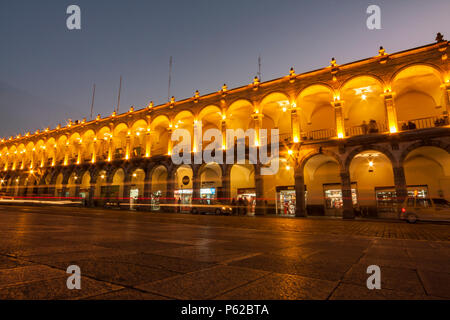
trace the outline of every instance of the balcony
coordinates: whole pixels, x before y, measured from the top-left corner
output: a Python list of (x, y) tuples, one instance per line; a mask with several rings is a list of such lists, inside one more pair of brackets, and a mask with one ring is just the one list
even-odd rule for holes
[(400, 130), (404, 131), (418, 129), (423, 129), (428, 128), (439, 127), (449, 125), (449, 121), (448, 116), (438, 117), (439, 116), (435, 116), (433, 117), (429, 117), (423, 118), (413, 119), (406, 121), (401, 121), (398, 125)]
[(347, 127), (345, 128), (346, 134), (346, 136), (356, 136), (369, 134), (373, 134), (386, 132), (388, 131), (387, 126), (385, 123), (376, 123), (376, 122), (371, 125), (370, 123), (367, 125), (362, 125)]
[(337, 136), (336, 129), (334, 128), (330, 128), (326, 129), (322, 129), (305, 132), (302, 135), (302, 140), (324, 140), (332, 138)]

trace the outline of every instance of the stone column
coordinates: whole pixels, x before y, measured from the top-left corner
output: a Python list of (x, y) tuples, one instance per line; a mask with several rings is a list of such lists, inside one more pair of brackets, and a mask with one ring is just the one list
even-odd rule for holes
[(342, 110), (343, 102), (344, 101), (336, 100), (332, 102), (333, 107), (334, 105), (335, 111), (336, 129), (338, 138), (343, 138), (347, 135), (345, 135), (345, 130), (343, 112)]
[(108, 140), (108, 159), (106, 160), (111, 161), (112, 159), (112, 155), (113, 157), (112, 153), (113, 143), (111, 136)]
[(151, 135), (150, 128), (148, 128), (146, 133), (145, 136), (145, 157), (149, 158), (150, 156), (151, 158)]
[(343, 200), (343, 219), (354, 219), (354, 214), (352, 198), (351, 185), (350, 175), (349, 172), (342, 172), (340, 173), (341, 179), (342, 198)]
[(222, 149), (225, 150), (227, 146), (226, 141), (226, 131), (227, 127), (226, 124), (226, 120), (223, 118), (221, 122), (221, 126), (222, 140)]
[(232, 200), (231, 199), (231, 192), (230, 175), (228, 171), (228, 165), (224, 163), (221, 167), (222, 167), (222, 193), (221, 197), (225, 199), (221, 199), (222, 202), (226, 204), (230, 204)]
[(295, 182), (296, 204), (296, 210), (295, 215), (298, 217), (306, 217), (307, 215), (305, 199), (305, 191), (304, 178), (303, 171), (300, 167), (296, 167), (295, 169), (294, 176)]
[(256, 163), (255, 168), (255, 172), (254, 176), (255, 182), (256, 205), (255, 211), (255, 215), (264, 215), (264, 205), (265, 207), (264, 199), (263, 178), (261, 174), (261, 165)]
[(144, 206), (143, 210), (150, 211), (151, 197), (151, 171), (152, 170), (149, 169), (145, 170), (144, 189), (144, 193), (143, 198), (144, 196), (143, 203), (147, 204)]
[(174, 168), (169, 172), (168, 173), (167, 178), (166, 193), (164, 196), (165, 198), (163, 202), (167, 205), (163, 207), (163, 211), (168, 212), (175, 212), (176, 210), (175, 206), (173, 206), (175, 203), (174, 193), (175, 189), (175, 176), (176, 168)]
[(397, 113), (393, 98), (394, 94), (393, 92), (389, 91), (384, 94), (384, 101), (388, 120), (389, 132), (394, 133), (398, 131), (398, 126)]
[(88, 205), (89, 207), (93, 207), (94, 205), (94, 201), (96, 185), (96, 180), (91, 180), (90, 182), (89, 195), (87, 202), (88, 200)]
[(123, 187), (123, 193), (121, 196), (119, 193), (119, 198), (123, 198), (123, 201), (126, 202), (130, 202), (130, 198), (131, 182), (132, 178), (131, 177), (131, 173), (126, 173), (124, 178)]
[(192, 200), (192, 204), (196, 204), (200, 203), (200, 191), (201, 185), (199, 167), (195, 166), (194, 168), (193, 166), (193, 172), (192, 183), (193, 189)]
[(172, 153), (173, 142), (171, 136), (172, 138), (172, 129), (171, 126), (168, 130), (168, 150), (167, 154), (169, 155), (173, 154)]
[(97, 138), (94, 138), (93, 143), (93, 149), (91, 161), (93, 163), (97, 162), (96, 161), (97, 154), (98, 150), (97, 152), (98, 147)]
[[(255, 146), (260, 146), (261, 143), (260, 138), (260, 129), (262, 126), (262, 119), (263, 115), (262, 114), (258, 112), (257, 114), (256, 112), (252, 115), (254, 120), (255, 139)], [(253, 146), (248, 146), (251, 147)]]
[(292, 134), (292, 142), (296, 143), (300, 142), (301, 138), (301, 132), (300, 121), (299, 117), (297, 113), (297, 109), (295, 103), (292, 103), (291, 114), (291, 120), (292, 130), (291, 128)]
[(129, 132), (126, 137), (126, 143), (125, 158), (126, 160), (130, 159), (131, 152), (132, 148), (131, 143), (131, 139), (130, 132)]
[(399, 166), (401, 167), (395, 167), (393, 168), (394, 176), (394, 181), (396, 188), (397, 202), (401, 204), (406, 199), (407, 195), (407, 187), (405, 175), (403, 166)]

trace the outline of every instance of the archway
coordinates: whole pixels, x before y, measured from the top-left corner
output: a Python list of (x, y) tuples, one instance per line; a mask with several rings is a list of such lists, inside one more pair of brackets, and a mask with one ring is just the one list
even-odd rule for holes
[(106, 161), (108, 158), (110, 140), (112, 135), (111, 136), (110, 128), (108, 127), (102, 127), (97, 133), (96, 137), (97, 139), (97, 159), (101, 161)]
[(333, 156), (326, 154), (316, 154), (307, 160), (307, 161), (304, 165), (304, 179), (305, 187), (306, 207), (308, 215), (342, 216), (343, 208), (342, 187), (340, 173), (340, 167), (338, 162)]
[[(267, 170), (273, 170), (267, 175), (261, 175), (263, 182), (263, 197), (266, 202), (264, 206), (266, 213), (276, 214), (282, 216), (294, 216), (296, 208), (295, 183), (294, 178), (294, 169), (290, 159), (283, 157), (271, 159), (271, 161), (266, 167)], [(278, 160), (278, 167), (273, 164)]]
[(167, 196), (167, 184), (168, 172), (166, 166), (160, 165), (152, 170), (151, 179), (151, 211), (159, 211), (161, 208), (161, 204)]
[(213, 200), (216, 199), (228, 201), (228, 199), (222, 199), (226, 197), (223, 195), (222, 182), (222, 171), (220, 166), (216, 163), (208, 163), (203, 165), (200, 169), (199, 173), (200, 185), (200, 197), (202, 201), (208, 204), (212, 203)]
[(376, 150), (366, 150), (355, 155), (352, 160), (349, 168), (351, 181), (355, 181), (357, 190), (358, 204), (362, 214), (366, 215), (390, 218), (397, 218), (396, 207), (396, 190), (394, 181), (393, 168), (391, 161), (384, 153)]
[(106, 170), (100, 170), (98, 174), (96, 180), (95, 188), (94, 201), (94, 205), (96, 206), (100, 206), (104, 204), (107, 199), (108, 195), (107, 184), (107, 174)]
[(177, 168), (175, 173), (174, 194), (175, 200), (177, 204), (180, 204), (176, 208), (183, 212), (190, 212), (192, 202), (193, 188), (193, 172), (192, 168), (188, 165), (182, 165)]
[(255, 210), (256, 202), (255, 173), (254, 165), (250, 164), (235, 164), (231, 167), (230, 174), (230, 194), (232, 199), (236, 199), (238, 203), (240, 199), (244, 202), (245, 208), (240, 209), (245, 209), (242, 213), (246, 212), (248, 214), (254, 214)]
[(74, 198), (79, 196), (76, 193), (77, 185), (79, 178), (76, 172), (72, 172), (70, 176), (69, 177), (68, 182), (66, 188), (66, 193), (69, 198)]
[[(122, 200), (124, 196), (124, 182), (125, 174), (123, 169), (119, 167), (115, 172), (112, 179), (111, 184), (109, 187), (108, 193), (109, 193), (108, 197), (111, 199), (115, 199), (118, 201)], [(126, 194), (125, 197), (129, 197)]]
[(425, 65), (413, 65), (402, 70), (397, 74), (392, 81), (392, 88), (395, 93), (395, 105), (396, 105), (398, 125), (399, 129), (408, 130), (408, 122), (414, 123), (417, 129), (431, 127), (435, 126), (435, 121), (443, 117), (443, 113), (445, 110), (445, 105), (443, 92), (440, 87), (442, 83), (441, 75), (435, 68)]
[(114, 128), (113, 132), (113, 136), (112, 140), (113, 142), (112, 159), (116, 160), (117, 159), (124, 159), (126, 156), (127, 142), (127, 138), (129, 134), (129, 130), (127, 125), (124, 123), (120, 123)]
[(138, 120), (132, 125), (131, 130), (131, 146), (132, 144), (131, 157), (134, 158), (141, 157), (145, 155), (146, 149), (146, 143), (147, 125), (147, 121), (146, 121), (142, 119)]
[(300, 118), (301, 134), (302, 140), (318, 140), (325, 139), (336, 136), (336, 124), (334, 108), (331, 103), (334, 99), (334, 95), (331, 89), (324, 85), (315, 84), (303, 89), (296, 100), (296, 108), (301, 115)]
[(151, 123), (151, 155), (165, 155), (168, 153), (169, 139), (170, 139), (169, 134), (169, 129), (170, 123), (169, 119), (165, 116), (160, 115), (155, 118)]
[(370, 76), (358, 76), (350, 80), (344, 84), (341, 90), (341, 99), (343, 99), (344, 126), (346, 131), (346, 136), (360, 135), (370, 133), (381, 133), (387, 131), (387, 121), (383, 96), (383, 87), (379, 80)]
[(285, 94), (276, 92), (268, 95), (261, 101), (260, 106), (261, 111), (263, 115), (262, 122), (262, 128), (267, 129), (267, 142), (270, 143), (270, 137), (271, 135), (270, 130), (274, 128), (279, 130), (279, 138), (280, 142), (285, 142), (289, 143), (291, 139), (291, 118), (289, 98)]
[(423, 146), (415, 149), (408, 153), (403, 163), (407, 187), (408, 196), (428, 197), (433, 198), (443, 198), (450, 201), (450, 156), (448, 152), (440, 148), (431, 146)]
[(57, 197), (62, 198), (60, 197), (65, 197), (65, 195), (63, 195), (63, 184), (62, 186), (63, 178), (64, 178), (63, 173), (59, 173), (57, 176), (55, 183), (55, 197)]
[(89, 171), (87, 169), (82, 176), (81, 179), (79, 195), (85, 204), (87, 203), (92, 195), (90, 195), (91, 191), (91, 176)]

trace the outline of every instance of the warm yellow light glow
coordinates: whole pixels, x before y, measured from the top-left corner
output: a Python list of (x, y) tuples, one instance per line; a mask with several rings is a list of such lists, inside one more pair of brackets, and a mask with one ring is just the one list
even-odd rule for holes
[(293, 143), (298, 143), (299, 141), (299, 139), (296, 135), (293, 140), (295, 142)]
[(226, 119), (226, 115), (224, 113), (222, 116), (222, 120), (225, 120)]
[(290, 170), (290, 166), (288, 165), (285, 167), (288, 172)]
[(105, 175), (101, 175), (101, 179), (104, 179), (105, 177)]
[(289, 155), (292, 155), (293, 154), (293, 150), (289, 149), (288, 152)]
[(34, 170), (32, 168), (30, 171), (30, 174), (33, 174), (34, 172)]
[(283, 107), (282, 110), (284, 112), (286, 112), (287, 108), (285, 107)]
[(373, 161), (369, 161), (369, 166), (372, 167), (373, 167)]
[(259, 112), (259, 110), (257, 109), (255, 109), (255, 113), (258, 114)]
[(141, 134), (138, 132), (136, 132), (136, 136), (139, 136)]
[(362, 94), (361, 97), (362, 100), (366, 100), (366, 95), (364, 94)]
[(342, 132), (339, 132), (338, 134), (338, 138), (342, 139), (344, 136)]
[(222, 150), (226, 150), (226, 145), (224, 143), (222, 146)]
[(390, 129), (390, 133), (396, 133), (397, 132), (397, 128), (395, 126), (391, 126)]
[(135, 173), (133, 173), (133, 177), (137, 177), (137, 174)]

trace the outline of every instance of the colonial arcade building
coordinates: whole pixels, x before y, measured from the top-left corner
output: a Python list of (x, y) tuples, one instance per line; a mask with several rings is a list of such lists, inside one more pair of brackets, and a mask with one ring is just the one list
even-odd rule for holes
[[(450, 107), (450, 72), (448, 54), (449, 42), (438, 36), (436, 43), (388, 55), (382, 47), (375, 57), (340, 65), (334, 58), (326, 68), (300, 74), (291, 69), (287, 76), (262, 83), (257, 77), (249, 85), (233, 89), (223, 86), (220, 91), (205, 95), (196, 92), (193, 97), (156, 106), (151, 103), (144, 108), (106, 117), (72, 122), (67, 125), (0, 140), (0, 193), (3, 198), (26, 199), (83, 199), (88, 206), (101, 205), (112, 198), (123, 204), (131, 204), (147, 210), (173, 210), (166, 204), (181, 203), (182, 210), (199, 201), (215, 199), (230, 203), (231, 199), (248, 198), (253, 213), (287, 215), (329, 215), (353, 218), (356, 213), (396, 218), (395, 205), (408, 195), (450, 199), (450, 128), (448, 114)], [(193, 133), (200, 122), (203, 131), (215, 127), (225, 133), (226, 129), (279, 129), (280, 151), (279, 170), (272, 175), (261, 175), (261, 164), (224, 164), (212, 163), (174, 165), (170, 156), (172, 149), (171, 133), (176, 128), (184, 128)], [(231, 148), (224, 140), (223, 149)]]

